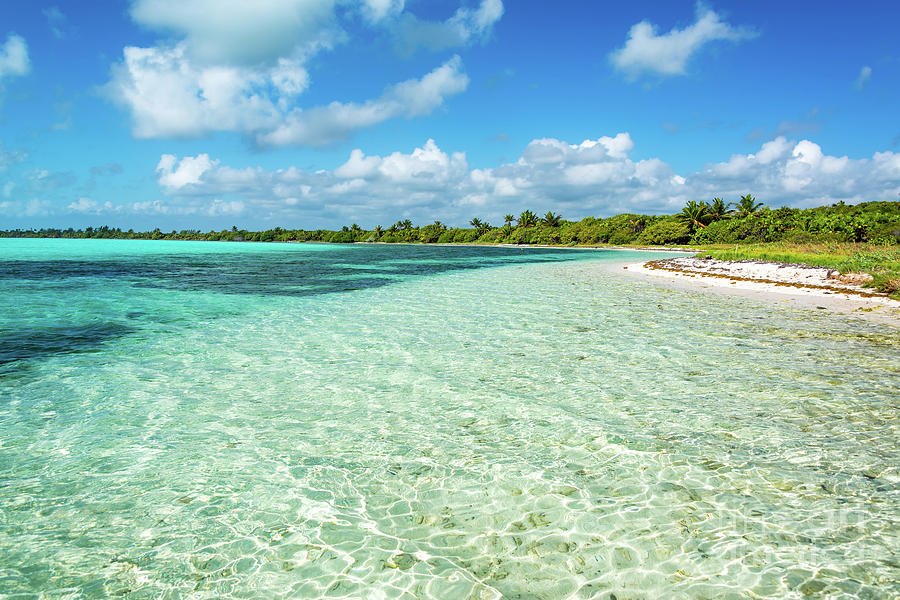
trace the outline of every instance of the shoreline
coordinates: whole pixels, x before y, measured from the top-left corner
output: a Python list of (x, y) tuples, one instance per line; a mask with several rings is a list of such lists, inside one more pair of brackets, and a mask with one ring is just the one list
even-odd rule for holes
[(135, 241), (154, 242), (188, 242), (211, 243), (256, 244), (305, 244), (347, 246), (357, 245), (386, 246), (406, 246), (471, 247), (532, 248), (574, 250), (623, 250), (680, 253), (699, 253), (701, 249), (677, 246), (628, 246), (606, 245), (591, 245), (519, 244), (485, 243), (441, 243), (411, 242), (369, 242), (365, 241), (345, 242), (332, 242), (317, 240), (277, 240), (261, 241), (227, 240), (175, 239), (127, 238), (113, 238), (39, 237), (11, 237), (0, 237), (0, 239), (34, 240), (38, 239), (55, 240), (88, 241), (106, 241), (129, 242)]
[(867, 321), (900, 329), (900, 302), (855, 283), (842, 281), (836, 277), (836, 271), (826, 268), (761, 261), (727, 261), (686, 257), (648, 261), (624, 265), (620, 262), (614, 269), (617, 273), (681, 289), (693, 290), (751, 298), (766, 302), (784, 303), (799, 308), (856, 317)]
[[(393, 246), (397, 245), (412, 246), (463, 247), (489, 247), (512, 248), (531, 248), (577, 250), (616, 250), (662, 252), (675, 253), (700, 253), (701, 249), (685, 247), (651, 246), (626, 246), (604, 245), (578, 245), (574, 246), (566, 245), (540, 244), (513, 244), (491, 243), (428, 243), (406, 242), (352, 242), (352, 244)], [(288, 241), (287, 243), (311, 243), (334, 244), (333, 242), (310, 242)]]

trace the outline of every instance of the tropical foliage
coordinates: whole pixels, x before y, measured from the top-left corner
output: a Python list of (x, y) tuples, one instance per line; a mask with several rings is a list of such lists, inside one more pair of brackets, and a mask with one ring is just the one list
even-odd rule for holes
[(555, 214), (551, 211), (548, 211), (542, 220), (544, 224), (550, 227), (558, 227), (561, 223), (561, 219), (560, 215)]
[(715, 197), (707, 209), (707, 214), (710, 221), (717, 221), (728, 217), (728, 206), (720, 197)]
[(748, 194), (740, 199), (734, 212), (729, 212), (724, 200), (715, 197), (711, 202), (691, 201), (676, 215), (656, 215), (622, 214), (607, 218), (587, 217), (578, 221), (568, 221), (549, 210), (542, 219), (530, 210), (523, 211), (517, 219), (511, 214), (505, 215), (503, 227), (495, 227), (478, 217), (472, 218), (467, 228), (450, 227), (438, 221), (428, 225), (416, 226), (407, 218), (386, 227), (378, 226), (368, 230), (355, 223), (336, 231), (275, 228), (263, 231), (247, 231), (234, 226), (227, 230), (203, 232), (194, 229), (166, 232), (156, 229), (144, 232), (102, 226), (83, 229), (41, 229), (0, 231), (0, 237), (32, 237), (251, 241), (264, 242), (281, 241), (349, 243), (355, 242), (408, 243), (485, 243), (576, 245), (663, 245), (686, 244), (698, 245), (776, 243), (869, 243), (879, 245), (900, 244), (900, 202), (872, 202), (855, 205), (836, 204), (831, 206), (807, 209), (784, 208), (768, 209)]
[(518, 221), (518, 225), (521, 227), (535, 227), (538, 223), (538, 219), (537, 215), (529, 210), (524, 210), (520, 215)]
[(704, 202), (699, 203), (693, 200), (688, 202), (686, 206), (682, 209), (682, 212), (676, 215), (677, 219), (687, 224), (692, 233), (696, 228), (707, 228), (705, 222), (709, 216), (709, 208)]
[(735, 205), (738, 211), (738, 216), (743, 217), (749, 216), (760, 210), (764, 204), (756, 202), (754, 197), (749, 194), (741, 197), (738, 203)]

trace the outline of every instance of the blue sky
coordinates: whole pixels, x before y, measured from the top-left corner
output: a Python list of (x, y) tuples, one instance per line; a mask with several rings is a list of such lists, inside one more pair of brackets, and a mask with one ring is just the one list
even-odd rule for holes
[(497, 223), (508, 213), (554, 210), (571, 219), (628, 212), (673, 213), (689, 200), (734, 199), (747, 192), (771, 206), (813, 206), (840, 201), (898, 200), (900, 185), (900, 46), (896, 34), (900, 4), (862, 1), (842, 6), (810, 2), (632, 2), (624, 5), (594, 2), (335, 0), (109, 0), (105, 2), (8, 0), (0, 4), (0, 228), (105, 225), (136, 229), (334, 227), (355, 222), (367, 227), (406, 219), (462, 225), (475, 216)]

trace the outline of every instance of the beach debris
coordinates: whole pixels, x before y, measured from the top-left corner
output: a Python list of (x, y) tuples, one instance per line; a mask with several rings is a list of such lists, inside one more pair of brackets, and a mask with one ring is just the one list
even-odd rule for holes
[(831, 292), (847, 293), (867, 297), (883, 297), (883, 294), (862, 286), (871, 280), (871, 276), (864, 273), (850, 273), (842, 274), (834, 269), (805, 265), (756, 260), (742, 260), (728, 261), (705, 258), (687, 257), (678, 257), (647, 262), (644, 266), (648, 269), (673, 272), (685, 276), (693, 276), (723, 278), (735, 281), (746, 281), (772, 284), (779, 286), (816, 289)]

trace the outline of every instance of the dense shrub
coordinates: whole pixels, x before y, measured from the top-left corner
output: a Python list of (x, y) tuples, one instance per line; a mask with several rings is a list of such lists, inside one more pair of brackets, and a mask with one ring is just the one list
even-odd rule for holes
[(455, 241), (454, 238), (456, 234), (463, 230), (457, 229), (448, 229), (439, 235), (436, 241), (442, 244), (451, 243)]
[(495, 229), (490, 229), (483, 233), (476, 241), (480, 243), (501, 243), (506, 235), (504, 230), (500, 228), (493, 228)]
[(479, 234), (478, 230), (472, 229), (459, 229), (453, 239), (454, 243), (473, 243), (479, 238)]
[(646, 227), (637, 238), (638, 243), (646, 245), (655, 245), (678, 244), (687, 242), (690, 238), (690, 233), (688, 225), (682, 221), (678, 221), (672, 218), (660, 220)]

